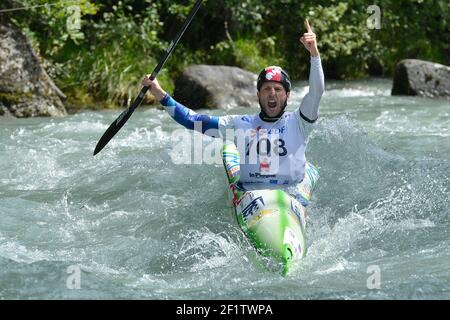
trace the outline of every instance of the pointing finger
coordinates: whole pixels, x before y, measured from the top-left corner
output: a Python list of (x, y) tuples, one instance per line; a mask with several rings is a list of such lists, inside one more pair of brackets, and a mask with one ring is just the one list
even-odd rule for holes
[(312, 30), (310, 26), (309, 21), (307, 18), (305, 21), (305, 25), (308, 33), (312, 33)]

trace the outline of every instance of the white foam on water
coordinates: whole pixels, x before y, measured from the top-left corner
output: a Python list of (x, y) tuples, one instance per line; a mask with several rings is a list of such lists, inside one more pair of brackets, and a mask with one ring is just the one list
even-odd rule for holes
[(19, 263), (24, 263), (29, 264), (38, 261), (46, 260), (47, 258), (46, 254), (36, 249), (32, 250), (29, 249), (25, 246), (15, 241), (7, 241), (0, 239), (4, 243), (0, 243), (0, 256), (4, 258), (12, 260)]
[(233, 242), (229, 236), (222, 232), (218, 234), (212, 232), (206, 228), (202, 228), (201, 230), (192, 230), (182, 236), (183, 241), (182, 246), (176, 256), (177, 258), (190, 263), (189, 272), (197, 272), (209, 269), (213, 269), (228, 265), (235, 262), (233, 260), (237, 258), (241, 250), (237, 244)]
[[(417, 296), (436, 297), (446, 288), (438, 280), (448, 278), (448, 227), (449, 163), (443, 148), (449, 133), (448, 107), (439, 102), (413, 98), (386, 98), (386, 87), (345, 84), (343, 91), (332, 86), (323, 99), (320, 119), (310, 137), (307, 159), (320, 168), (321, 176), (311, 202), (307, 233), (308, 253), (296, 273), (287, 278), (259, 266), (266, 261), (257, 255), (240, 230), (230, 208), (224, 208), (227, 196), (223, 168), (207, 165), (173, 165), (169, 153), (174, 144), (168, 138), (173, 131), (180, 128), (167, 114), (158, 110), (139, 110), (98, 156), (92, 157), (94, 145), (119, 112), (87, 112), (61, 119), (14, 120), (0, 129), (0, 257), (16, 262), (3, 264), (21, 268), (20, 280), (23, 290), (16, 292), (12, 298), (45, 297), (194, 299), (198, 298), (249, 299), (297, 299), (320, 298), (331, 299), (411, 297), (419, 285), (425, 289)], [(64, 274), (67, 265), (82, 265), (82, 290), (75, 296), (70, 296), (64, 285), (55, 282), (50, 293), (32, 289), (36, 267), (42, 273)], [(367, 266), (380, 265), (383, 280), (381, 293), (368, 293), (366, 286)], [(309, 88), (303, 87), (293, 93), (293, 101), (298, 104)], [(422, 152), (424, 142), (433, 147), (440, 158)], [(258, 112), (256, 108), (239, 108), (240, 113)], [(425, 138), (405, 147), (404, 137), (410, 141)], [(226, 114), (221, 109), (207, 114)], [(426, 115), (425, 106), (433, 111)]]

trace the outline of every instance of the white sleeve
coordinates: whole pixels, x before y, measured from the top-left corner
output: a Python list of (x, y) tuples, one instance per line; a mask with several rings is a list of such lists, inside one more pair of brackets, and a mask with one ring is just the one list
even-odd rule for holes
[(319, 115), (319, 107), (320, 101), (325, 89), (323, 68), (322, 68), (320, 56), (315, 57), (311, 57), (311, 61), (309, 81), (309, 91), (304, 97), (298, 110), (299, 116), (307, 122), (313, 123), (318, 119)]
[(304, 137), (305, 141), (307, 141), (309, 136), (309, 135), (314, 128), (314, 122), (308, 121), (303, 118), (297, 110), (294, 114), (295, 118), (296, 117), (300, 130), (302, 133)]

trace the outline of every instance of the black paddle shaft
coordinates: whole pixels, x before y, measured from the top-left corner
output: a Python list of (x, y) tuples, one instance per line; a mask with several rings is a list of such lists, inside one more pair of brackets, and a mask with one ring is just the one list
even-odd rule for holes
[[(115, 120), (105, 132), (98, 142), (95, 148), (94, 152), (94, 156), (102, 150), (122, 127), (127, 121), (131, 116), (135, 110), (142, 102), (149, 87), (145, 86), (141, 90), (139, 94), (133, 102), (131, 106), (122, 112), (119, 117)], [(151, 74), (150, 79), (154, 80), (166, 62), (180, 40), (186, 30), (190, 24), (201, 5), (203, 0), (197, 0), (194, 6), (179, 32), (175, 38), (170, 44), (168, 48), (165, 51), (158, 64), (155, 68)]]

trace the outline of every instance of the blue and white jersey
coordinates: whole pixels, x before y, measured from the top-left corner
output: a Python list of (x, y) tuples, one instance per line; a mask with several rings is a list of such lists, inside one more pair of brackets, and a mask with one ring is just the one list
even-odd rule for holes
[(303, 179), (306, 164), (305, 153), (308, 137), (313, 124), (300, 116), (299, 108), (293, 112), (285, 112), (277, 122), (265, 122), (258, 115), (244, 116), (225, 116), (219, 118), (219, 127), (220, 135), (224, 140), (233, 141), (237, 147), (240, 155), (240, 181), (243, 187), (248, 190), (274, 188), (300, 183)]

